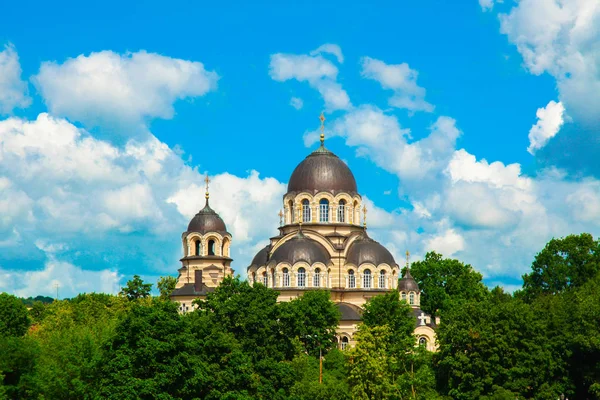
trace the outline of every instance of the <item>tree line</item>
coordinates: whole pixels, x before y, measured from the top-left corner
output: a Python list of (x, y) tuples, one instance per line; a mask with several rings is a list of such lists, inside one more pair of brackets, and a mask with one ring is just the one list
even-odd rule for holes
[[(151, 296), (152, 285), (134, 276), (117, 295), (90, 293), (52, 303), (33, 301), (28, 309), (22, 300), (6, 293), (0, 294), (0, 399), (273, 399), (290, 400), (317, 399), (449, 399), (470, 400), (557, 399), (561, 394), (570, 399), (600, 399), (600, 242), (587, 233), (551, 240), (536, 256), (520, 290), (510, 295), (498, 287), (489, 290), (473, 267), (433, 252), (410, 268), (422, 291), (421, 309), (442, 319), (436, 331), (439, 350), (432, 354), (416, 343), (413, 333), (416, 322), (408, 304), (395, 291), (371, 298), (365, 305), (354, 348), (340, 351), (335, 334), (340, 315), (327, 290), (310, 291), (291, 302), (277, 303), (278, 292), (259, 284), (253, 286), (238, 278), (228, 278), (204, 300), (197, 300), (195, 311), (180, 315), (177, 304), (168, 299), (176, 281), (171, 277), (161, 278), (157, 284), (160, 296)], [(323, 354), (323, 377), (319, 384), (319, 354)]]

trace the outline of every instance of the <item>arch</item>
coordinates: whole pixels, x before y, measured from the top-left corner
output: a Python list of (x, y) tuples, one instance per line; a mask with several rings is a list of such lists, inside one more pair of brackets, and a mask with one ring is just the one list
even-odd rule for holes
[(352, 211), (353, 217), (350, 223), (357, 225), (361, 224), (360, 223), (360, 205), (358, 201), (354, 199)]
[(225, 257), (229, 257), (230, 253), (230, 246), (231, 240), (227, 237), (223, 238), (221, 255)]
[(411, 291), (410, 293), (409, 291), (409, 303), (410, 305), (414, 305), (415, 303), (415, 293)]
[(407, 300), (407, 296), (406, 292), (401, 292), (401, 299), (405, 301)]
[(290, 199), (288, 202), (288, 209), (286, 218), (288, 219), (288, 223), (290, 224), (294, 223), (294, 204), (293, 200)]
[(356, 288), (356, 278), (355, 273), (353, 269), (350, 269), (348, 272), (348, 288)]
[(372, 286), (372, 279), (371, 270), (369, 269), (365, 269), (363, 273), (363, 288), (371, 288)]
[(349, 338), (347, 336), (343, 336), (341, 340), (341, 350), (346, 350), (348, 348), (349, 344)]
[(341, 223), (345, 223), (346, 218), (346, 200), (342, 199), (343, 200), (340, 200), (338, 204), (337, 215), (337, 222)]
[(202, 246), (200, 238), (197, 238), (194, 242), (194, 255), (199, 256), (203, 255), (202, 254)]
[(289, 287), (290, 285), (290, 276), (289, 269), (287, 268), (283, 268), (282, 273), (282, 286), (285, 287)]
[(297, 278), (297, 287), (305, 287), (306, 285), (306, 270), (304, 267), (300, 267), (299, 269), (298, 267)]
[(378, 287), (383, 289), (386, 288), (386, 271), (383, 269), (381, 269), (379, 274), (379, 278)]
[(303, 223), (310, 223), (311, 221), (311, 212), (310, 201), (307, 199), (303, 199), (301, 205), (302, 203), (302, 213), (301, 217)]
[(418, 342), (419, 346), (427, 346), (428, 341), (426, 337), (425, 336), (421, 336), (420, 338), (419, 336)]
[(319, 268), (315, 268), (313, 276), (313, 287), (320, 287), (321, 285), (321, 269)]
[(256, 272), (252, 272), (251, 274), (252, 278), (252, 284), (255, 284), (256, 282)]
[(268, 276), (267, 271), (263, 271), (262, 274), (262, 284), (266, 286), (268, 286)]
[(216, 240), (211, 238), (211, 239), (208, 240), (207, 249), (207, 255), (212, 256), (216, 255), (215, 251), (216, 249)]
[(319, 201), (319, 222), (329, 222), (329, 202), (327, 199), (323, 198)]

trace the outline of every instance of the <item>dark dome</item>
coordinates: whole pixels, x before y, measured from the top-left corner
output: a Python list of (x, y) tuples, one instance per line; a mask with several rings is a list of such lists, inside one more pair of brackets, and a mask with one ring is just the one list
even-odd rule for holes
[(187, 231), (190, 232), (198, 232), (203, 234), (207, 232), (218, 232), (222, 234), (226, 234), (227, 230), (224, 222), (218, 214), (213, 210), (209, 206), (207, 198), (205, 207), (196, 214), (189, 223)]
[(399, 280), (398, 285), (398, 291), (400, 291), (411, 292), (409, 291), (419, 292), (419, 287), (417, 283), (413, 277), (411, 276), (410, 271), (408, 268), (403, 278)]
[(263, 266), (267, 264), (268, 262), (269, 257), (268, 257), (271, 246), (267, 245), (256, 254), (251, 263), (250, 266)]
[(333, 153), (322, 146), (308, 156), (296, 167), (291, 176), (288, 185), (288, 192), (301, 192), (305, 191), (313, 194), (324, 191), (324, 192), (337, 193), (341, 192), (352, 193), (357, 193), (357, 187), (355, 179), (351, 171), (347, 165)]
[(276, 249), (271, 258), (277, 262), (287, 262), (292, 265), (300, 261), (306, 262), (310, 265), (319, 262), (326, 264), (330, 263), (330, 258), (328, 252), (320, 243), (305, 236), (300, 231), (298, 234)]
[(349, 303), (341, 302), (336, 304), (340, 313), (340, 321), (357, 321), (361, 320), (362, 311), (359, 307)]
[(392, 255), (384, 246), (367, 236), (366, 232), (352, 244), (347, 254), (347, 262), (359, 266), (365, 263), (371, 263), (377, 266), (380, 264), (385, 263), (393, 267), (396, 265), (395, 261)]

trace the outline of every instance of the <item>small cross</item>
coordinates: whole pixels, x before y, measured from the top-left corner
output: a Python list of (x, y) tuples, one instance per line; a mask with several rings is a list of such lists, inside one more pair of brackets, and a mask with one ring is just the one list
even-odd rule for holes
[(209, 183), (211, 182), (207, 173), (204, 180), (206, 184), (206, 191), (205, 196), (207, 200), (209, 197)]
[(280, 209), (279, 213), (278, 214), (280, 220), (279, 221), (281, 227), (283, 224), (283, 217), (284, 215), (282, 210)]
[(410, 254), (408, 250), (406, 252), (406, 263), (407, 267), (409, 266), (409, 262)]
[(422, 311), (421, 314), (417, 317), (420, 321), (420, 325), (422, 326), (426, 325), (426, 316)]
[(321, 130), (320, 139), (322, 146), (324, 143), (324, 137), (325, 139), (324, 130), (324, 124), (326, 117), (325, 119), (324, 115), (322, 111), (319, 118), (321, 122), (320, 130)]

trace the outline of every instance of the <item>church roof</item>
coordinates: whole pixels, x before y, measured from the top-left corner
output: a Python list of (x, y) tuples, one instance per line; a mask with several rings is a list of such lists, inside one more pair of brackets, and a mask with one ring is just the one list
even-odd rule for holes
[(269, 259), (269, 253), (271, 246), (267, 245), (258, 252), (253, 259), (250, 265), (250, 267), (255, 266), (259, 267), (267, 264)]
[(314, 240), (307, 237), (300, 231), (296, 235), (283, 244), (275, 250), (271, 257), (274, 260), (278, 263), (282, 262), (286, 262), (292, 265), (298, 262), (303, 261), (311, 265), (317, 262), (328, 264), (331, 262), (329, 254), (323, 245)]
[(360, 321), (362, 317), (362, 310), (357, 306), (349, 303), (341, 302), (336, 304), (340, 313), (340, 321)]
[(419, 292), (419, 287), (415, 279), (411, 276), (410, 272), (410, 268), (409, 270), (408, 266), (405, 274), (403, 278), (399, 280), (398, 285), (398, 290), (400, 291), (411, 292), (409, 291)]
[(369, 263), (377, 265), (385, 263), (393, 267), (396, 265), (395, 261), (391, 253), (382, 245), (368, 236), (365, 231), (357, 240), (353, 242), (347, 254), (347, 262), (359, 266), (365, 263)]
[(188, 226), (187, 232), (198, 232), (203, 234), (207, 232), (217, 232), (223, 234), (227, 234), (227, 230), (224, 222), (220, 216), (215, 211), (211, 209), (207, 197), (205, 207), (201, 210), (193, 217)]
[(216, 289), (207, 286), (203, 283), (200, 283), (200, 291), (197, 291), (194, 283), (186, 283), (181, 287), (176, 289), (171, 293), (170, 297), (185, 296), (202, 296), (214, 291)]
[(333, 153), (321, 145), (321, 147), (306, 157), (294, 170), (289, 180), (288, 187), (288, 192), (308, 192), (314, 194), (321, 192), (329, 192), (334, 194), (342, 192), (349, 193), (357, 193), (357, 185), (353, 174), (347, 165)]

